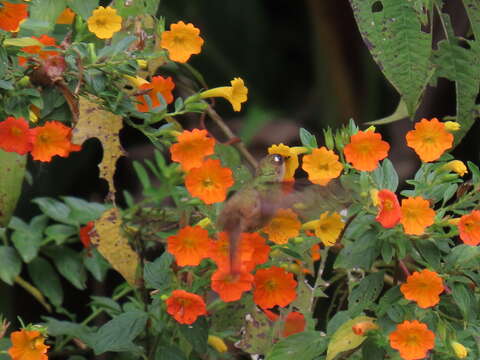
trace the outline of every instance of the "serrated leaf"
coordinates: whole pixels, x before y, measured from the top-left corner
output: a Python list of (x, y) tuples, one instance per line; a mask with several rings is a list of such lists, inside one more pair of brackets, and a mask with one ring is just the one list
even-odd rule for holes
[(348, 321), (341, 325), (333, 335), (329, 343), (327, 351), (327, 355), (326, 360), (332, 360), (339, 354), (346, 351), (354, 349), (361, 345), (366, 338), (365, 336), (356, 335), (352, 330), (352, 326), (360, 322), (367, 321), (371, 321), (375, 319), (370, 317), (364, 316), (359, 316)]
[(11, 218), (17, 204), (18, 198), (20, 197), (26, 166), (26, 155), (22, 155), (12, 152), (6, 152), (0, 149), (0, 166), (2, 170), (2, 174), (0, 177), (0, 226), (7, 226)]
[(348, 299), (349, 307), (349, 311), (351, 315), (356, 315), (365, 309), (371, 304), (375, 301), (380, 294), (384, 286), (384, 272), (380, 271), (369, 275), (360, 281), (360, 282), (352, 291)]
[(63, 289), (59, 277), (57, 273), (49, 262), (43, 258), (38, 257), (28, 264), (28, 269), (30, 277), (35, 285), (50, 301), (54, 306), (60, 306), (63, 301)]
[(112, 299), (107, 297), (97, 296), (91, 296), (92, 301), (91, 305), (110, 310), (112, 310), (117, 313), (121, 313), (121, 308), (119, 304)]
[(185, 338), (192, 346), (195, 351), (200, 354), (204, 354), (207, 350), (208, 329), (208, 325), (205, 317), (200, 317), (196, 322), (191, 325), (179, 325), (180, 332)]
[(119, 210), (115, 207), (104, 212), (99, 220), (95, 220), (93, 234), (90, 241), (95, 245), (102, 256), (111, 264), (113, 268), (121, 274), (130, 285), (135, 285), (136, 273), (139, 260), (137, 253), (133, 251), (128, 242), (128, 240), (124, 235), (121, 228), (122, 222)]
[(51, 257), (57, 269), (63, 277), (64, 277), (77, 288), (81, 290), (85, 289), (86, 277), (86, 273), (80, 255), (76, 252), (66, 247), (51, 247), (49, 248), (41, 249), (50, 257)]
[(113, 179), (117, 161), (120, 157), (126, 155), (120, 143), (119, 133), (123, 126), (122, 117), (102, 109), (100, 105), (92, 102), (84, 97), (80, 97), (79, 104), (79, 119), (72, 133), (72, 143), (81, 144), (85, 141), (91, 138), (96, 138), (101, 142), (103, 150), (103, 158), (99, 165), (100, 173), (100, 177), (106, 180), (109, 186), (109, 193), (106, 197), (113, 200), (115, 196), (114, 183)]
[(14, 285), (13, 284), (15, 277), (19, 275), (22, 267), (22, 263), (16, 252), (14, 248), (7, 246), (0, 246), (0, 279), (10, 285)]
[[(371, 54), (386, 77), (398, 91), (404, 100), (410, 116), (414, 115), (421, 95), (431, 75), (431, 66), (430, 62), (432, 35), (422, 30), (422, 14), (417, 12), (414, 4), (409, 1), (387, 0), (350, 0), (354, 15), (362, 37)], [(379, 6), (374, 10), (374, 4)]]
[(315, 359), (325, 351), (327, 344), (327, 338), (319, 332), (315, 331), (307, 331), (288, 336), (288, 337), (281, 340), (274, 345), (270, 353), (267, 355), (266, 360), (277, 360), (294, 359), (311, 360)]
[(170, 267), (173, 261), (173, 256), (166, 251), (153, 262), (145, 264), (144, 271), (144, 276), (145, 284), (147, 288), (153, 288), (164, 292), (168, 290), (172, 279), (173, 273)]

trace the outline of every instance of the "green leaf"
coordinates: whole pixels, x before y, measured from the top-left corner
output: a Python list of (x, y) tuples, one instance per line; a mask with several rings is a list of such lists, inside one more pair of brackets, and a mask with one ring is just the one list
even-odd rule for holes
[(478, 308), (476, 299), (472, 292), (465, 285), (461, 283), (454, 283), (451, 289), (453, 298), (456, 303), (460, 309), (465, 320), (470, 322), (474, 322), (477, 317)]
[(98, 0), (67, 0), (67, 6), (69, 7), (77, 14), (85, 20), (89, 18), (91, 15), (93, 11), (98, 5), (99, 4)]
[(300, 128), (299, 134), (301, 142), (304, 147), (311, 148), (313, 149), (318, 147), (317, 142), (317, 141), (314, 135), (313, 135), (305, 129), (304, 128)]
[(61, 202), (57, 200), (51, 198), (45, 197), (40, 197), (32, 200), (33, 203), (37, 204), (42, 212), (54, 220), (62, 223), (74, 225), (78, 225), (78, 222), (71, 218), (71, 211), (68, 206)]
[(95, 279), (100, 282), (104, 281), (107, 272), (111, 267), (109, 263), (99, 253), (96, 249), (91, 249), (87, 251), (85, 256), (83, 256), (83, 262), (88, 271), (92, 274)]
[(99, 218), (104, 211), (108, 208), (103, 204), (98, 203), (94, 202), (88, 202), (82, 199), (74, 197), (68, 196), (63, 196), (62, 199), (69, 208), (71, 209), (70, 218), (76, 220), (81, 224), (85, 224), (90, 221), (93, 221)]
[(377, 239), (378, 233), (374, 230), (369, 228), (369, 230), (360, 235), (356, 240), (347, 242), (344, 249), (340, 253), (335, 262), (334, 268), (343, 268), (350, 269), (355, 267), (359, 267), (364, 269), (369, 270), (374, 261), (379, 254), (381, 249), (380, 247), (381, 243)]
[(1, 352), (3, 351), (7, 351), (12, 345), (12, 344), (9, 338), (0, 338), (0, 355), (0, 360), (11, 360), (11, 357), (7, 353), (3, 354)]
[(430, 61), (432, 37), (430, 33), (426, 33), (422, 30), (421, 13), (417, 12), (413, 3), (409, 1), (387, 0), (350, 0), (358, 27), (365, 43), (371, 54), (386, 77), (398, 91), (404, 100), (409, 115), (413, 116), (418, 105), (420, 97), (431, 75), (431, 66)]
[(233, 146), (229, 145), (219, 144), (215, 144), (215, 154), (220, 158), (222, 165), (226, 167), (233, 168), (237, 167), (241, 165), (241, 158), (239, 153)]
[(361, 345), (366, 338), (365, 336), (356, 335), (352, 330), (352, 326), (360, 322), (365, 321), (371, 321), (375, 319), (365, 316), (359, 316), (348, 321), (341, 325), (333, 335), (328, 345), (327, 354), (326, 360), (332, 360), (338, 355), (343, 352), (351, 350)]
[(409, 116), (408, 115), (408, 110), (405, 103), (403, 99), (401, 98), (394, 112), (390, 115), (386, 117), (365, 123), (367, 125), (382, 125), (387, 124), (401, 120)]
[(266, 360), (277, 360), (294, 359), (311, 360), (315, 359), (324, 352), (327, 346), (327, 338), (319, 332), (315, 331), (307, 331), (295, 334), (281, 340), (275, 344), (270, 352), (266, 357)]
[(92, 347), (93, 347), (96, 356), (109, 351), (119, 352), (126, 351), (131, 351), (136, 352), (138, 348), (132, 341), (145, 329), (148, 317), (146, 313), (136, 310), (138, 311), (129, 311), (114, 318), (101, 327), (96, 334), (96, 340)]
[(185, 354), (178, 348), (170, 345), (164, 345), (166, 346), (161, 346), (157, 349), (154, 360), (187, 360), (187, 358)]
[(14, 279), (19, 275), (21, 271), (22, 263), (16, 252), (14, 248), (7, 246), (0, 246), (0, 279), (10, 285), (13, 285)]
[(415, 241), (415, 244), (418, 250), (429, 266), (433, 268), (438, 270), (440, 266), (441, 255), (440, 251), (437, 247), (432, 241), (420, 239)]
[(122, 310), (119, 304), (115, 301), (110, 298), (106, 297), (98, 296), (91, 296), (92, 301), (90, 305), (94, 306), (112, 311), (115, 313), (120, 313)]
[(398, 175), (392, 163), (389, 159), (385, 159), (375, 170), (372, 174), (373, 180), (379, 189), (386, 189), (390, 190), (394, 192), (397, 190), (399, 179)]
[(467, 244), (462, 244), (453, 248), (446, 258), (446, 263), (449, 268), (462, 269), (476, 269), (479, 267), (480, 253), (480, 247), (465, 245)]
[(200, 317), (196, 322), (191, 325), (179, 325), (180, 332), (185, 338), (192, 346), (195, 351), (200, 354), (206, 353), (207, 349), (208, 329), (208, 325), (205, 317)]
[(49, 28), (53, 29), (57, 19), (61, 12), (65, 9), (66, 5), (66, 0), (32, 0), (29, 7), (29, 18), (37, 21), (41, 21), (49, 24)]
[(59, 277), (57, 273), (49, 262), (43, 258), (38, 257), (28, 264), (28, 272), (34, 284), (51, 302), (55, 306), (60, 306), (63, 301), (63, 289)]
[(76, 252), (66, 247), (50, 247), (42, 250), (52, 259), (57, 269), (60, 273), (63, 276), (77, 288), (81, 290), (85, 288), (86, 278), (86, 274), (84, 266), (83, 267), (81, 256)]
[(148, 288), (158, 289), (162, 292), (169, 290), (173, 274), (173, 273), (170, 267), (173, 261), (172, 255), (166, 251), (153, 262), (145, 264), (144, 271), (144, 278), (147, 289)]
[(12, 235), (12, 241), (22, 258), (24, 262), (29, 262), (36, 257), (40, 248), (43, 239), (42, 234), (48, 220), (46, 216), (42, 215), (38, 215), (32, 219), (29, 225), (21, 229), (15, 230)]
[(6, 152), (0, 149), (0, 166), (2, 170), (2, 176), (0, 176), (0, 226), (7, 226), (14, 211), (19, 197), (20, 197), (26, 166), (26, 155), (22, 155), (12, 152)]
[[(456, 121), (460, 123), (461, 127), (459, 131), (455, 132), (455, 140), (457, 145), (474, 123), (477, 113), (476, 99), (478, 92), (480, 81), (480, 53), (479, 36), (476, 41), (471, 41), (464, 39), (458, 39), (455, 35), (448, 15), (444, 14), (442, 18), (444, 26), (447, 32), (447, 38), (438, 43), (438, 49), (434, 52), (433, 61), (436, 66), (435, 76), (445, 78), (455, 82), (456, 96)], [(478, 25), (474, 24), (475, 30), (478, 31)], [(472, 11), (468, 14), (472, 15)]]
[(78, 235), (78, 230), (74, 227), (69, 225), (57, 224), (56, 224), (48, 226), (45, 230), (45, 235), (49, 238), (54, 240), (57, 245), (61, 245), (64, 241), (71, 237), (75, 235)]
[(374, 273), (367, 276), (363, 279), (360, 282), (352, 291), (348, 299), (349, 307), (349, 313), (353, 316), (357, 315), (362, 311), (370, 306), (377, 298), (380, 294), (384, 286), (384, 271), (379, 271), (381, 272)]

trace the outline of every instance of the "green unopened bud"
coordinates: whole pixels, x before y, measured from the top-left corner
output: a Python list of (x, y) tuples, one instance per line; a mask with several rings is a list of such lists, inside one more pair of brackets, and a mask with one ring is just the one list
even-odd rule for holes
[(294, 243), (299, 244), (303, 243), (304, 241), (305, 240), (301, 237), (296, 237), (293, 239)]
[(27, 76), (23, 76), (17, 83), (20, 87), (26, 87), (30, 85), (31, 85), (30, 78), (30, 77), (26, 75)]
[(169, 297), (170, 296), (163, 294), (165, 295), (161, 295), (160, 298), (162, 301), (166, 301)]
[(202, 101), (201, 101), (193, 103), (185, 104), (185, 110), (189, 112), (196, 112), (200, 113), (204, 111), (208, 106), (208, 104)]
[(324, 132), (325, 143), (326, 147), (330, 150), (333, 150), (335, 145), (334, 146), (334, 142), (332, 130), (329, 126)]

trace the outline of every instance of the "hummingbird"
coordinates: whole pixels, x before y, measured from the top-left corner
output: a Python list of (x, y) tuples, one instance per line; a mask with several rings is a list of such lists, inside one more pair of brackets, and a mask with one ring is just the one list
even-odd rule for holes
[(285, 159), (282, 155), (276, 154), (271, 154), (264, 157), (259, 163), (253, 179), (226, 201), (217, 221), (217, 227), (222, 231), (226, 231), (229, 237), (230, 270), (231, 274), (236, 275), (240, 273), (241, 267), (240, 256), (237, 256), (240, 243), (240, 237), (243, 232), (253, 232), (258, 230), (268, 224), (282, 204), (282, 182), (285, 172)]

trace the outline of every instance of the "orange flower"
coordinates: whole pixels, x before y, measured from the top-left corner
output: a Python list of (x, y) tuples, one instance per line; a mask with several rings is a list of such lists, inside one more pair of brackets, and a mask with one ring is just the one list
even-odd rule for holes
[(425, 269), (419, 272), (415, 271), (412, 275), (408, 276), (407, 282), (401, 285), (400, 290), (406, 299), (417, 302), (418, 306), (422, 308), (426, 308), (434, 306), (438, 304), (440, 300), (439, 295), (443, 292), (444, 288), (442, 279), (436, 272)]
[(57, 121), (50, 121), (41, 126), (37, 127), (31, 130), (34, 137), (33, 144), (33, 148), (31, 152), (33, 159), (45, 162), (51, 161), (52, 157), (56, 155), (63, 157), (68, 157), (71, 151), (81, 151), (81, 146), (70, 143), (72, 129)]
[(434, 223), (435, 211), (431, 209), (428, 201), (419, 196), (417, 197), (411, 197), (402, 200), (401, 211), (401, 218), (400, 222), (402, 225), (406, 234), (413, 235), (422, 235), (427, 227)]
[[(38, 55), (42, 59), (44, 60), (52, 56), (55, 56), (59, 54), (57, 51), (46, 50), (46, 51), (42, 50), (43, 46), (39, 46), (33, 45), (35, 46), (29, 46), (21, 48), (21, 51), (27, 53), (34, 55)], [(47, 35), (42, 35), (39, 37), (32, 36), (32, 38), (36, 39), (45, 46), (53, 47), (53, 46), (57, 47), (55, 39)], [(24, 66), (27, 61), (27, 57), (18, 56), (19, 65)]]
[(208, 159), (199, 167), (191, 169), (185, 177), (185, 184), (187, 189), (193, 197), (198, 197), (207, 204), (225, 201), (228, 189), (234, 184), (234, 181), (231, 169), (222, 167), (220, 160)]
[(351, 163), (354, 168), (361, 171), (372, 171), (376, 169), (379, 161), (387, 157), (390, 146), (388, 143), (382, 140), (381, 134), (370, 131), (361, 131), (351, 136), (350, 143), (345, 146), (344, 153), (347, 161)]
[[(174, 98), (171, 91), (175, 88), (175, 84), (171, 77), (164, 78), (161, 76), (154, 76), (150, 83), (145, 83), (139, 86), (139, 91), (144, 91), (151, 90), (147, 93), (136, 97), (137, 101), (137, 110), (141, 112), (147, 112), (151, 110), (161, 106), (160, 100), (158, 98), (159, 95), (162, 96), (166, 103), (167, 104), (172, 103)], [(150, 106), (149, 103), (145, 97), (149, 97), (150, 101)]]
[(240, 240), (240, 250), (242, 253), (243, 258), (242, 260), (247, 271), (251, 271), (256, 267), (254, 266), (260, 265), (268, 261), (269, 257), (270, 250), (270, 246), (268, 246), (265, 239), (257, 233), (242, 233)]
[(376, 219), (383, 227), (388, 228), (392, 228), (400, 222), (401, 215), (401, 211), (399, 202), (395, 193), (387, 189), (383, 189), (378, 192), (377, 197), (379, 201), (378, 208), (378, 213)]
[(199, 226), (187, 226), (179, 230), (178, 234), (167, 238), (167, 251), (174, 255), (178, 265), (181, 266), (195, 266), (200, 264), (201, 260), (207, 257), (212, 240), (208, 235), (208, 231)]
[(279, 209), (274, 217), (262, 230), (264, 233), (268, 234), (270, 240), (277, 244), (286, 244), (290, 238), (298, 236), (301, 227), (301, 223), (298, 219), (297, 214), (293, 210), (289, 209)]
[(201, 31), (190, 23), (186, 24), (182, 21), (179, 22), (170, 26), (170, 31), (164, 31), (162, 34), (160, 43), (161, 47), (169, 51), (169, 58), (173, 61), (184, 63), (187, 62), (191, 55), (200, 53), (204, 40), (199, 35)]
[(287, 146), (282, 143), (278, 145), (273, 145), (268, 148), (268, 154), (278, 154), (285, 158), (285, 172), (283, 180), (285, 182), (290, 182), (294, 181), (294, 176), (295, 172), (299, 165), (298, 155), (306, 152), (308, 148), (302, 147), (291, 147)]
[(480, 244), (480, 210), (474, 210), (469, 214), (463, 215), (460, 219), (458, 223), (459, 232), (460, 234), (460, 238), (465, 244), (473, 246)]
[(395, 331), (391, 333), (389, 337), (390, 341), (390, 346), (400, 352), (400, 356), (405, 360), (418, 360), (426, 357), (428, 351), (434, 348), (435, 335), (432, 331), (428, 329), (427, 325), (416, 320), (412, 321), (406, 321), (398, 325)]
[(292, 311), (287, 315), (282, 333), (282, 337), (287, 337), (294, 334), (302, 332), (305, 330), (306, 322), (305, 316), (301, 313), (300, 312)]
[(56, 20), (56, 24), (62, 24), (67, 25), (72, 24), (75, 16), (75, 14), (71, 9), (67, 7), (62, 12), (58, 17)]
[(345, 226), (345, 225), (340, 214), (336, 212), (331, 214), (328, 212), (323, 212), (318, 220), (313, 220), (303, 224), (302, 228), (306, 230), (314, 230), (315, 234), (322, 242), (326, 246), (334, 246)]
[(172, 160), (181, 164), (183, 170), (188, 171), (193, 168), (200, 167), (205, 157), (214, 154), (215, 141), (213, 138), (207, 137), (208, 133), (206, 130), (193, 129), (192, 131), (185, 130), (177, 137), (178, 143), (174, 144), (169, 148), (172, 156)]
[(206, 305), (203, 299), (199, 296), (195, 294), (182, 290), (174, 290), (169, 298), (165, 300), (167, 307), (167, 313), (171, 315), (176, 321), (182, 324), (191, 324), (195, 322), (199, 316), (204, 315), (207, 313)]
[(439, 122), (437, 118), (432, 118), (431, 120), (423, 119), (415, 124), (415, 129), (408, 132), (406, 136), (407, 144), (409, 147), (413, 148), (423, 162), (430, 162), (439, 159), (444, 152), (452, 147), (454, 136), (446, 130), (444, 123)]
[(311, 248), (310, 250), (312, 259), (314, 262), (320, 260), (321, 258), (321, 252), (320, 245), (318, 244), (314, 244)]
[(293, 274), (287, 272), (283, 269), (278, 267), (273, 266), (266, 269), (261, 269), (256, 272), (254, 282), (254, 292), (253, 294), (255, 303), (262, 308), (271, 308), (277, 305), (283, 308), (296, 299), (296, 289), (297, 283), (294, 279)]
[(312, 183), (324, 186), (328, 184), (333, 179), (339, 176), (343, 169), (343, 165), (338, 161), (339, 157), (332, 151), (322, 146), (321, 148), (313, 150), (312, 154), (304, 155), (302, 167), (308, 174), (308, 178)]
[(0, 149), (9, 152), (15, 152), (21, 155), (24, 155), (32, 149), (32, 134), (28, 123), (25, 119), (21, 117), (17, 119), (13, 117), (7, 117), (7, 119), (0, 123)]
[(17, 31), (20, 23), (23, 19), (27, 18), (28, 14), (27, 9), (28, 5), (22, 4), (15, 4), (5, 1), (0, 1), (0, 29), (11, 32)]
[(245, 271), (236, 274), (232, 274), (228, 269), (219, 268), (212, 276), (211, 281), (211, 287), (214, 291), (218, 293), (221, 299), (225, 302), (229, 302), (238, 300), (242, 297), (243, 292), (251, 290), (254, 277), (249, 272)]
[(364, 336), (366, 332), (373, 330), (378, 329), (378, 325), (377, 325), (372, 321), (362, 321), (352, 326), (352, 330), (354, 334), (361, 336)]
[(10, 336), (12, 345), (8, 350), (8, 354), (11, 356), (12, 360), (48, 360), (48, 356), (46, 354), (49, 346), (45, 345), (44, 342), (45, 338), (41, 335), (40, 331), (34, 330), (29, 330), (23, 329), (20, 331), (12, 332)]
[(91, 245), (91, 241), (89, 233), (94, 227), (94, 223), (95, 222), (91, 221), (84, 226), (80, 228), (79, 235), (81, 241), (85, 249), (90, 249)]

